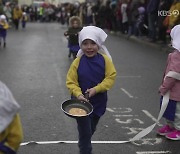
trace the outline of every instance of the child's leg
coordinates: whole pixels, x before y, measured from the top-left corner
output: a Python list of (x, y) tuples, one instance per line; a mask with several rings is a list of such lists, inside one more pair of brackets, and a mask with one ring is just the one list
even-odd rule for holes
[(80, 149), (80, 154), (91, 154), (92, 149), (91, 140), (92, 133), (91, 128), (91, 119), (88, 115), (88, 117), (79, 118), (75, 119), (77, 120), (78, 128), (79, 136), (79, 140), (78, 144)]
[(75, 60), (77, 53), (76, 51), (72, 51), (73, 57)]
[(68, 56), (70, 59), (72, 52), (69, 48), (69, 52)]
[(92, 136), (96, 130), (96, 127), (99, 121), (100, 117), (95, 115), (94, 114), (91, 118), (91, 124)]
[(180, 102), (177, 102), (176, 109), (175, 118), (174, 123), (174, 127), (178, 130), (180, 130)]
[(176, 107), (175, 119), (173, 123), (175, 128), (174, 131), (166, 135), (166, 138), (173, 140), (180, 140), (180, 102), (177, 102)]
[(6, 37), (3, 37), (3, 42), (4, 42), (3, 46), (5, 49), (6, 45)]

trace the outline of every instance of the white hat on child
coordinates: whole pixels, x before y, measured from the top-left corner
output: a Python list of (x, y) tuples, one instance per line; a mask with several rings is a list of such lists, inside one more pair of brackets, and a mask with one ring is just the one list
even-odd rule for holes
[[(94, 26), (85, 26), (87, 27), (83, 27), (83, 28), (79, 33), (79, 46), (81, 46), (82, 42), (86, 39), (90, 39), (94, 41), (99, 47), (100, 49), (99, 51), (104, 54), (106, 54), (112, 61), (112, 58), (109, 52), (105, 46), (103, 44), (105, 41), (107, 37), (107, 35), (101, 28)], [(83, 55), (84, 54), (82, 50), (80, 49), (77, 54), (77, 57), (79, 57)]]
[(172, 29), (170, 34), (172, 39), (172, 46), (180, 52), (180, 24), (178, 25), (177, 25)]
[(6, 17), (5, 15), (1, 15), (0, 18), (0, 19), (4, 19), (5, 21)]
[(19, 112), (20, 107), (19, 105), (14, 98), (11, 92), (5, 84), (0, 81), (0, 133), (1, 133), (6, 129), (13, 119), (16, 113)]

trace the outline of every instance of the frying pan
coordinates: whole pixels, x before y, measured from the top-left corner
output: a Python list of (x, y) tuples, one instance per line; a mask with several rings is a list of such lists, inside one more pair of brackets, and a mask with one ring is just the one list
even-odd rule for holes
[[(84, 117), (90, 115), (93, 111), (93, 105), (92, 107), (91, 103), (83, 101), (82, 101), (75, 99), (72, 99), (64, 101), (61, 105), (61, 108), (64, 113), (70, 117), (75, 118), (80, 117)], [(73, 108), (77, 108), (85, 110), (87, 114), (85, 115), (74, 115), (69, 113), (69, 110)], [(86, 97), (87, 99), (87, 96)]]

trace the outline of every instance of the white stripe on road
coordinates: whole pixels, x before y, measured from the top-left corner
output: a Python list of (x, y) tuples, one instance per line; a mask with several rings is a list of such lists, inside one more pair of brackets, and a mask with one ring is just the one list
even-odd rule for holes
[[(56, 144), (63, 143), (72, 144), (76, 144), (79, 142), (77, 141), (37, 141), (39, 142), (33, 141), (28, 141), (30, 142), (25, 142), (20, 144), (21, 146), (33, 144)], [(130, 142), (128, 141), (91, 141), (91, 143), (96, 144), (118, 144)]]
[(141, 78), (141, 76), (117, 76), (117, 78)]
[(138, 154), (163, 154), (172, 153), (169, 151), (146, 151), (142, 152), (135, 152)]
[(123, 88), (121, 88), (121, 89), (128, 97), (133, 98), (135, 97), (131, 95), (128, 91)]
[(114, 110), (110, 108), (106, 108), (107, 111), (112, 112), (116, 112)]

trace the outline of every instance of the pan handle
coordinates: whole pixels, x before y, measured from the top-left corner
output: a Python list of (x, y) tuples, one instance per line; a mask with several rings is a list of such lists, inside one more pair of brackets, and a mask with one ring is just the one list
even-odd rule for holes
[(85, 97), (88, 101), (89, 99), (89, 92), (85, 92), (84, 98)]

